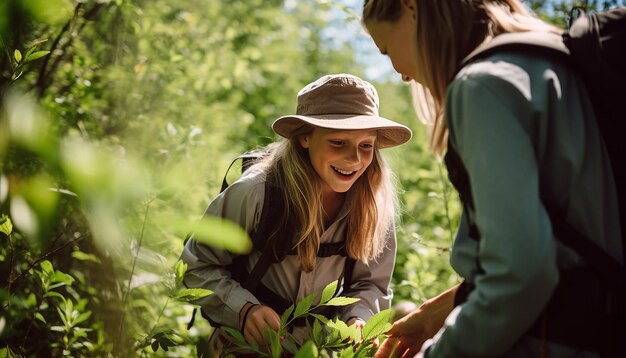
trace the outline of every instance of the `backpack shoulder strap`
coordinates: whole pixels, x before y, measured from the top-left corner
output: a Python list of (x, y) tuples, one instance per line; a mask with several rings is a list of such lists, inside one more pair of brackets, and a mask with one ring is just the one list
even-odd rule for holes
[(257, 160), (263, 156), (263, 151), (253, 151), (251, 152), (247, 152), (240, 155), (233, 159), (227, 169), (224, 175), (220, 191), (220, 193), (224, 191), (230, 184), (227, 180), (228, 174), (235, 163), (239, 160), (242, 162), (241, 167), (241, 171), (242, 173), (255, 163)]
[[(270, 182), (269, 177), (265, 184), (264, 200), (262, 210), (257, 228), (255, 231), (249, 233), (255, 247), (261, 251), (261, 256), (244, 282), (242, 286), (250, 291), (254, 290), (273, 262), (277, 261), (278, 257), (275, 257), (276, 245), (270, 242), (270, 237), (277, 228), (281, 220), (284, 213), (284, 208), (283, 195), (281, 190)], [(290, 240), (276, 240), (278, 244), (288, 245)], [(269, 172), (268, 176), (272, 175)]]
[(569, 56), (570, 52), (564, 43), (562, 37), (550, 35), (543, 32), (517, 32), (515, 33), (506, 33), (496, 36), (491, 40), (479, 46), (464, 58), (457, 70), (458, 71), (469, 63), (479, 60), (500, 52), (514, 52), (533, 53), (550, 57), (562, 62), (566, 63), (570, 62)]

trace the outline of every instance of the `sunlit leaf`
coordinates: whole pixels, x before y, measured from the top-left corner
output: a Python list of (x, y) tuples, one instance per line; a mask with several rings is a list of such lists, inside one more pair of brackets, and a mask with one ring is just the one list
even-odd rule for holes
[(329, 301), (335, 293), (337, 289), (338, 281), (339, 280), (335, 280), (327, 285), (323, 290), (322, 295), (320, 301), (321, 305)]
[(387, 332), (391, 327), (391, 321), (393, 317), (393, 309), (388, 309), (380, 312), (371, 317), (366, 323), (362, 330), (363, 340), (367, 341)]
[(13, 227), (12, 223), (9, 217), (4, 214), (0, 216), (0, 232), (1, 232), (8, 236), (12, 234)]
[(174, 298), (177, 300), (187, 302), (191, 302), (207, 296), (213, 293), (211, 290), (196, 288), (192, 288), (190, 289), (182, 289), (178, 291)]
[(22, 0), (22, 6), (25, 6), (36, 20), (53, 25), (59, 25), (64, 23), (72, 17), (73, 7), (69, 0)]
[(97, 263), (101, 263), (101, 261), (97, 256), (93, 254), (89, 254), (81, 251), (73, 251), (71, 256), (75, 259), (82, 261), (89, 261)]
[(38, 219), (36, 214), (28, 204), (24, 198), (20, 196), (14, 196), (11, 201), (11, 216), (15, 225), (19, 228), (20, 231), (26, 234), (31, 238), (37, 237), (40, 227)]
[(294, 358), (305, 358), (318, 357), (319, 355), (318, 349), (314, 344), (312, 341), (307, 341), (297, 353)]
[(316, 292), (310, 294), (303, 298), (296, 304), (293, 316), (294, 319), (299, 317), (305, 314), (311, 307), (313, 301), (317, 294)]
[(25, 63), (28, 62), (36, 60), (40, 58), (49, 54), (51, 52), (49, 51), (37, 51), (27, 56), (24, 61)]
[(344, 306), (352, 304), (359, 301), (359, 298), (347, 297), (339, 296), (333, 298), (323, 305), (328, 306)]
[(334, 320), (330, 320), (326, 323), (328, 327), (336, 329), (339, 333), (342, 339), (344, 339), (349, 338), (353, 336), (355, 331), (354, 326), (350, 327), (344, 322), (338, 319)]
[(185, 232), (192, 228), (194, 232), (193, 239), (205, 244), (216, 248), (225, 249), (235, 253), (247, 253), (252, 249), (252, 244), (247, 232), (238, 225), (230, 221), (220, 218), (211, 216), (205, 217), (197, 223), (193, 224), (191, 222), (182, 220), (180, 221), (173, 220), (171, 224)]
[(175, 265), (175, 271), (176, 279), (178, 283), (182, 282), (185, 273), (187, 269), (187, 264), (181, 260), (178, 260)]
[(20, 51), (16, 49), (14, 51), (14, 58), (17, 63), (19, 63), (22, 59), (22, 55)]
[(57, 270), (50, 276), (50, 282), (53, 283), (62, 283), (68, 285), (70, 285), (75, 281), (73, 277), (67, 274)]
[(53, 274), (54, 270), (52, 264), (49, 260), (44, 260), (40, 262), (40, 266), (41, 268), (43, 273), (49, 276), (52, 274)]

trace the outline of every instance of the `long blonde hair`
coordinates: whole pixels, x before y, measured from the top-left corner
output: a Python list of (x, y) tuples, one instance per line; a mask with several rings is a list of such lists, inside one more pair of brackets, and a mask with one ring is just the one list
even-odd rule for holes
[[(559, 29), (546, 23), (527, 11), (518, 0), (415, 0), (417, 16), (416, 24), (418, 53), (417, 64), (424, 83), (413, 82), (413, 100), (416, 111), (421, 120), (430, 127), (430, 147), (435, 154), (442, 156), (446, 149), (448, 132), (445, 120), (445, 102), (446, 90), (463, 59), (480, 44), (500, 34), (512, 32), (543, 31), (561, 33)], [(364, 0), (362, 21), (365, 25), (369, 21), (381, 21), (394, 22), (399, 19), (402, 11), (402, 1), (414, 1), (412, 0)]]
[[(322, 182), (311, 164), (307, 150), (301, 146), (298, 137), (308, 132), (303, 132), (288, 139), (284, 139), (267, 147), (268, 155), (257, 165), (266, 172), (275, 171), (276, 184), (284, 191), (285, 215), (294, 222), (297, 229), (294, 243), (300, 262), (300, 269), (308, 273), (314, 269), (322, 233), (324, 229), (324, 213), (322, 197)], [(347, 218), (346, 251), (349, 256), (366, 263), (381, 254), (385, 246), (387, 237), (395, 222), (398, 205), (396, 187), (393, 175), (377, 147), (372, 162), (363, 174), (350, 189), (346, 198), (351, 205)], [(308, 131), (313, 130), (309, 126)]]

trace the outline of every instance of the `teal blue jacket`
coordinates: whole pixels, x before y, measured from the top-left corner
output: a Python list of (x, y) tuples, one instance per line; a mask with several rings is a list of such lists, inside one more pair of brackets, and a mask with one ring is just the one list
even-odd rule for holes
[[(557, 206), (565, 208), (568, 221), (576, 224), (576, 228), (623, 263), (615, 188), (607, 154), (600, 138), (591, 107), (581, 80), (565, 67), (548, 59), (529, 55), (501, 53), (462, 68), (448, 88), (446, 100), (446, 122), (449, 129), (449, 141), (457, 150), (469, 174), (475, 207), (467, 213), (480, 230), (480, 243), (470, 239), (466, 219), (462, 219), (451, 254), (451, 264), (461, 277), (477, 284), (467, 301), (450, 315), (444, 329), (423, 347), (425, 357), (489, 357), (493, 356), (522, 357), (538, 356), (538, 341), (523, 335), (541, 314), (559, 280), (559, 269), (582, 265), (578, 255), (558, 242), (553, 235), (549, 217), (539, 195), (540, 186)], [(571, 357), (575, 351), (568, 347), (551, 345), (550, 357)], [(479, 271), (477, 261), (484, 271)]]

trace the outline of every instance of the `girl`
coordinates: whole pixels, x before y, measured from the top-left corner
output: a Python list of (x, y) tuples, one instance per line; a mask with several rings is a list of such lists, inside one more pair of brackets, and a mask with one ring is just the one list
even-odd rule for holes
[[(396, 251), (394, 223), (397, 207), (397, 199), (390, 171), (379, 152), (381, 148), (397, 146), (409, 140), (412, 134), (408, 127), (378, 116), (378, 94), (372, 85), (354, 75), (326, 75), (303, 88), (297, 96), (297, 114), (281, 117), (273, 123), (273, 130), (286, 139), (267, 147), (267, 154), (215, 199), (206, 211), (206, 215), (217, 215), (234, 221), (251, 233), (262, 224), (258, 222), (263, 210), (267, 185), (278, 187), (283, 198), (280, 202), (285, 207), (283, 220), (296, 229), (288, 236), (278, 240), (289, 240), (293, 254), (270, 266), (260, 284), (271, 292), (265, 297), (277, 297), (265, 300), (241, 286), (226, 268), (236, 258), (233, 254), (203, 245), (192, 239), (187, 242), (181, 258), (189, 265), (184, 281), (188, 287), (199, 287), (213, 290), (214, 294), (198, 301), (204, 314), (215, 324), (239, 328), (249, 342), (263, 343), (263, 329), (279, 329), (279, 316), (284, 308), (277, 301), (295, 302), (314, 292), (320, 292), (329, 282), (342, 279), (346, 259), (356, 260), (350, 276), (350, 291), (341, 294), (361, 299), (356, 304), (345, 307), (339, 317), (348, 323), (361, 325), (376, 312), (388, 308), (392, 294), (389, 287)], [(318, 257), (320, 245), (340, 243), (347, 257), (339, 255)], [(244, 263), (249, 273), (259, 259), (261, 252), (257, 250), (247, 256)]]
[[(420, 117), (431, 125), (431, 148), (439, 156), (445, 154), (452, 180), (458, 173), (465, 174), (464, 205), (464, 211), (451, 254), (451, 266), (466, 280), (461, 288), (454, 287), (424, 304), (416, 311), (395, 324), (377, 356), (421, 354), (428, 357), (538, 356), (547, 352), (553, 357), (587, 354), (593, 356), (606, 346), (599, 342), (608, 321), (598, 320), (603, 292), (598, 290), (598, 277), (589, 278), (589, 270), (579, 254), (556, 240), (555, 227), (547, 203), (553, 204), (572, 226), (619, 262), (623, 262), (615, 188), (611, 168), (598, 131), (591, 106), (578, 76), (560, 63), (539, 54), (500, 51), (459, 69), (463, 59), (480, 45), (508, 32), (536, 32), (546, 40), (559, 42), (561, 31), (527, 12), (518, 0), (365, 0), (363, 12), (363, 22), (381, 53), (387, 55), (403, 80), (414, 82), (416, 103)], [(563, 295), (569, 276), (577, 289)], [(556, 316), (553, 308), (564, 308)]]

